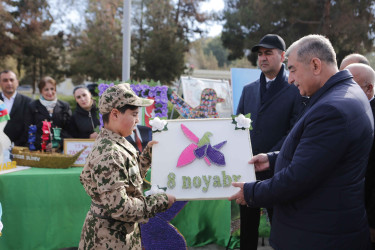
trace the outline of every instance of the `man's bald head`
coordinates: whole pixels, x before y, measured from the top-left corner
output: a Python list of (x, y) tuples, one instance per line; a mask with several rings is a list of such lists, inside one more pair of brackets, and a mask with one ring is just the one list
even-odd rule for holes
[(353, 76), (353, 78), (362, 89), (365, 93), (367, 97), (370, 101), (374, 96), (375, 71), (369, 66), (365, 64), (358, 63), (354, 63), (349, 65), (345, 68), (345, 69), (349, 70)]
[(370, 65), (368, 59), (364, 56), (360, 54), (356, 53), (352, 53), (354, 54), (347, 55), (342, 61), (339, 69), (340, 71), (344, 69), (349, 65), (355, 63), (361, 63), (366, 65)]

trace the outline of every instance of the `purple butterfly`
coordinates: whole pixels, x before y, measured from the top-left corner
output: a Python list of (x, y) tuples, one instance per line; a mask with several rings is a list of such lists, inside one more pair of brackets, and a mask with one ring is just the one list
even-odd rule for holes
[(205, 161), (210, 167), (211, 163), (220, 166), (225, 166), (225, 159), (224, 154), (219, 151), (222, 146), (226, 144), (227, 141), (224, 141), (216, 145), (211, 146), (209, 137), (212, 136), (212, 132), (206, 132), (200, 140), (193, 132), (188, 129), (185, 125), (181, 124), (181, 128), (183, 132), (187, 138), (194, 142), (184, 149), (180, 156), (178, 160), (177, 167), (181, 167), (191, 163), (197, 158), (199, 159), (204, 158)]

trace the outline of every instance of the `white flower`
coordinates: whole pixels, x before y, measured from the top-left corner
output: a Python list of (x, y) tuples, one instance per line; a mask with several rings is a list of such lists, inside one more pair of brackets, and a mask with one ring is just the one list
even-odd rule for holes
[(149, 123), (152, 127), (152, 131), (162, 131), (167, 123), (167, 121), (166, 120), (162, 120), (158, 118), (160, 117), (155, 117), (154, 119), (149, 121)]
[(250, 118), (246, 118), (243, 114), (241, 114), (236, 117), (235, 116), (235, 120), (237, 123), (237, 128), (246, 128), (246, 129), (250, 128), (251, 120)]
[(155, 194), (161, 193), (165, 193), (166, 192), (162, 189), (158, 189), (160, 188), (156, 185), (152, 185), (151, 189), (145, 192), (145, 195), (148, 196)]
[(1, 221), (0, 222), (0, 233), (2, 231), (3, 227), (3, 225)]

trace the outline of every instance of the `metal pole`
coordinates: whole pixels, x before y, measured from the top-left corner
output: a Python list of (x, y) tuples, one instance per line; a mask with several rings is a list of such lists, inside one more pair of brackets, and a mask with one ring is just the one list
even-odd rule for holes
[(122, 74), (122, 81), (126, 81), (130, 79), (130, 53), (131, 33), (131, 0), (124, 0), (124, 4), (123, 23), (123, 53)]

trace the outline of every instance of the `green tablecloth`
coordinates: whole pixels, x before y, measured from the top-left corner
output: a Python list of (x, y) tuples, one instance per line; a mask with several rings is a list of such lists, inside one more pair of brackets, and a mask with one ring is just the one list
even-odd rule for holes
[[(44, 169), (36, 168), (0, 175), (0, 199), (3, 209), (2, 221), (4, 225), (0, 239), (0, 249), (15, 249), (19, 250), (26, 249), (55, 249), (78, 246), (82, 226), (91, 201), (79, 181), (79, 177), (82, 167), (65, 169)], [(184, 208), (172, 221), (186, 239), (188, 246), (200, 246), (212, 243), (224, 246), (228, 243), (230, 235), (230, 204), (227, 200), (220, 201), (190, 201)], [(238, 239), (232, 240), (232, 246), (238, 245)]]

